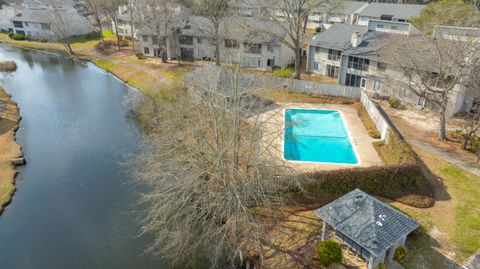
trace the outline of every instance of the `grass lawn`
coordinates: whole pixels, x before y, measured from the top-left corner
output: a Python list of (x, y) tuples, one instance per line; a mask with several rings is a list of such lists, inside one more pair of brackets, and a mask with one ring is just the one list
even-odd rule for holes
[[(442, 268), (438, 265), (448, 261), (442, 261), (440, 253), (446, 255), (459, 264), (463, 263), (466, 259), (480, 249), (480, 177), (470, 173), (452, 164), (447, 162), (420, 148), (413, 148), (425, 164), (437, 177), (433, 182), (435, 192), (436, 202), (434, 207), (426, 209), (413, 208), (395, 203), (402, 210), (409, 214), (422, 223), (427, 230), (429, 238), (420, 241), (410, 254), (404, 264), (409, 268), (420, 268), (419, 264), (426, 268)], [(449, 268), (444, 263), (443, 268)]]
[(16, 143), (14, 135), (14, 130), (18, 123), (19, 119), (18, 109), (15, 103), (11, 102), (9, 97), (1, 87), (0, 89), (0, 213), (2, 212), (4, 207), (10, 200), (12, 195), (15, 190), (14, 180), (15, 168), (10, 164), (10, 160), (21, 155), (19, 144)]

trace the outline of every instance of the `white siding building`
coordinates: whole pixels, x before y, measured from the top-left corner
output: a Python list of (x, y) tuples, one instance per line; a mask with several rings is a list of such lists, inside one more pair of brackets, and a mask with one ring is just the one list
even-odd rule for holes
[[(399, 70), (384, 53), (388, 53), (386, 47), (392, 35), (402, 38), (415, 39), (419, 42), (428, 42), (418, 29), (407, 23), (374, 20), (370, 20), (368, 25), (364, 26), (357, 25), (335, 24), (325, 32), (317, 34), (308, 47), (307, 66), (307, 72), (316, 73), (336, 79), (340, 85), (359, 87), (367, 91), (383, 96), (395, 95), (399, 98), (420, 108), (432, 108), (430, 104), (423, 98), (408, 90), (392, 87), (387, 87), (385, 79), (388, 77), (403, 78), (403, 74)], [(474, 96), (468, 93), (461, 85), (457, 85), (454, 94), (450, 98), (450, 102), (447, 109), (449, 114), (453, 114), (464, 111), (470, 111), (475, 102)]]
[[(236, 17), (226, 20), (220, 27), (221, 42), (220, 57), (222, 62), (229, 62), (238, 63), (243, 66), (269, 70), (276, 66), (285, 67), (293, 61), (293, 51), (280, 42), (274, 35), (264, 33), (258, 34), (261, 28), (270, 30), (274, 29), (278, 30), (273, 22), (265, 21), (261, 21), (255, 18)], [(199, 60), (214, 61), (214, 55), (215, 47), (212, 41), (211, 29), (211, 23), (207, 18), (200, 16), (190, 16), (175, 33), (174, 38), (170, 38), (171, 44), (170, 54), (183, 60)], [(157, 47), (153, 41), (156, 37), (152, 32), (140, 31), (140, 44), (143, 55), (149, 57), (154, 57), (158, 55)]]

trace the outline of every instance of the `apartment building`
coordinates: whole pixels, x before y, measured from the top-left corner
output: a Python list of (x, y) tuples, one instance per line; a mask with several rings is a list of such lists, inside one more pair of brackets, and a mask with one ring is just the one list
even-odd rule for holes
[(326, 5), (324, 5), (318, 8), (310, 15), (308, 19), (307, 28), (314, 29), (319, 27), (323, 27), (324, 24), (344, 23), (347, 24), (355, 24), (359, 13), (369, 4), (368, 2), (350, 1), (346, 1), (337, 7)]
[[(39, 39), (50, 40), (55, 38), (52, 22), (52, 8), (25, 8), (17, 11), (14, 16), (10, 17), (9, 20), (11, 23), (11, 30), (16, 34), (22, 34), (33, 39)], [(93, 31), (93, 29), (88, 22), (86, 18), (81, 16), (72, 8), (63, 8), (56, 11), (61, 13), (63, 17), (68, 18), (68, 26), (72, 36), (86, 34)]]
[(355, 22), (355, 24), (362, 25), (368, 25), (368, 20), (381, 20), (399, 22), (409, 22), (412, 17), (419, 16), (421, 12), (425, 5), (407, 4), (385, 3), (370, 3), (357, 13), (358, 18)]
[[(274, 66), (285, 67), (292, 62), (294, 56), (293, 51), (280, 42), (277, 36), (287, 36), (275, 23), (267, 21), (262, 21), (255, 18), (240, 17), (231, 17), (222, 23), (219, 30), (221, 38), (220, 60), (224, 62), (238, 63), (242, 66), (256, 68), (264, 70), (271, 70)], [(212, 38), (212, 26), (210, 21), (206, 17), (198, 16), (191, 16), (184, 20), (182, 26), (178, 28), (174, 31), (169, 39), (170, 45), (170, 50), (169, 54), (174, 58), (179, 58), (183, 60), (196, 60), (215, 61), (215, 45)], [(156, 35), (150, 31), (141, 31), (140, 45), (143, 55), (149, 57), (154, 57), (158, 55), (158, 47), (154, 47), (154, 38), (156, 41)], [(267, 32), (277, 31), (276, 36)]]
[[(336, 24), (323, 33), (317, 34), (309, 45), (307, 60), (307, 72), (316, 73), (336, 79), (339, 84), (361, 88), (369, 92), (384, 96), (394, 95), (405, 101), (415, 105), (419, 108), (434, 108), (425, 99), (408, 90), (391, 87), (386, 85), (386, 77), (402, 78), (403, 74), (400, 68), (392, 62), (388, 54), (388, 45), (393, 34), (397, 38), (403, 38), (418, 42), (429, 42), (418, 30), (409, 23), (375, 20), (369, 20), (369, 24), (365, 26), (358, 25)], [(448, 108), (448, 113), (453, 114), (464, 111), (470, 111), (474, 103), (473, 96), (467, 92), (463, 86), (457, 85)]]

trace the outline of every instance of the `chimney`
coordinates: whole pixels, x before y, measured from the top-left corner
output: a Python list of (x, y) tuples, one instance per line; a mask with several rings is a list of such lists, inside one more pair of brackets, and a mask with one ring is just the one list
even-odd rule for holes
[(351, 41), (351, 45), (356, 48), (357, 47), (362, 43), (362, 37), (360, 33), (358, 32), (356, 32), (352, 34)]

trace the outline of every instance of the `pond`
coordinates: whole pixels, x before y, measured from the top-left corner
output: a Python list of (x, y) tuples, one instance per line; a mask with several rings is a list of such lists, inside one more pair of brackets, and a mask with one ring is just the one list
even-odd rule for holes
[(18, 169), (17, 190), (12, 202), (0, 217), (0, 268), (156, 268), (168, 268), (163, 262), (142, 253), (149, 242), (148, 238), (139, 236), (138, 211), (139, 186), (129, 177), (125, 162), (129, 154), (138, 153), (142, 140), (142, 135), (136, 121), (128, 116), (128, 110), (124, 105), (124, 100), (133, 90), (102, 70), (88, 63), (78, 62), (49, 53), (0, 46), (0, 59), (17, 61), (18, 70), (10, 75), (0, 77), (0, 86), (10, 93), (18, 104), (22, 118), (17, 136), (18, 141), (23, 147), (27, 165)]

